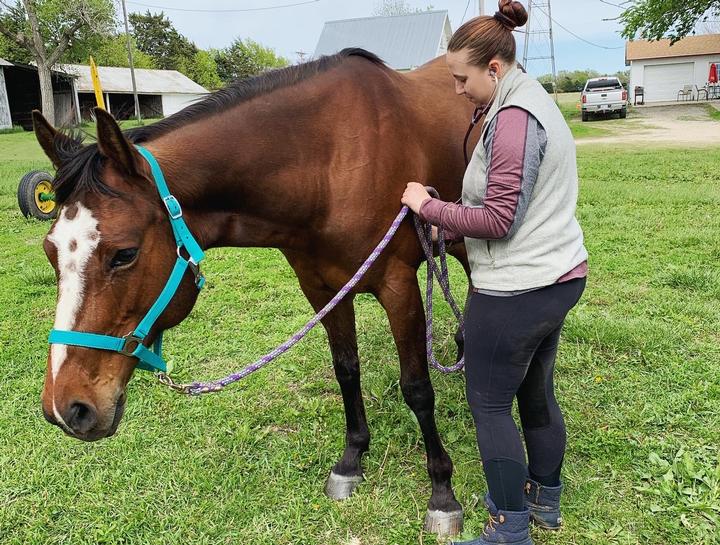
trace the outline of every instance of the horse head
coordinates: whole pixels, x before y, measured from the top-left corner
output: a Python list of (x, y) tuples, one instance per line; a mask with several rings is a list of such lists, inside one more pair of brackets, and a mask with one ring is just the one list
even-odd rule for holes
[[(37, 110), (33, 114), (34, 128), (39, 143), (57, 170), (54, 186), (57, 201), (61, 205), (58, 216), (44, 240), (44, 250), (56, 274), (59, 287), (54, 330), (92, 333), (122, 338), (134, 330), (161, 293), (176, 260), (178, 251), (167, 217), (147, 164), (109, 113), (97, 109), (97, 144), (83, 145), (80, 139), (56, 131)], [(68, 435), (90, 442), (111, 435), (116, 431), (124, 411), (127, 385), (138, 362), (136, 358), (117, 352), (57, 343), (50, 346), (42, 400), (43, 412), (48, 422), (60, 426)], [(189, 275), (185, 275), (177, 292), (142, 342), (150, 343), (164, 330), (176, 325), (190, 312), (198, 294)]]

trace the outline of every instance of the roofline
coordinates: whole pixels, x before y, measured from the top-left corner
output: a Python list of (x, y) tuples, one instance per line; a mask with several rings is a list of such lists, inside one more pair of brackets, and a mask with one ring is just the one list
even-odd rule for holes
[(433, 10), (431, 11), (426, 11), (414, 13), (402, 14), (385, 16), (381, 15), (377, 16), (362, 17), (327, 21), (323, 24), (327, 25), (332, 23), (345, 22), (364, 20), (375, 19), (383, 19), (399, 17), (405, 17), (441, 13), (445, 13), (446, 17), (448, 16), (448, 10)]
[(629, 59), (626, 58), (626, 66), (628, 66), (630, 62), (646, 60), (671, 59), (675, 58), (694, 57), (720, 55), (720, 51), (716, 52), (708, 53), (691, 53), (675, 55), (658, 56), (650, 57), (640, 57)]

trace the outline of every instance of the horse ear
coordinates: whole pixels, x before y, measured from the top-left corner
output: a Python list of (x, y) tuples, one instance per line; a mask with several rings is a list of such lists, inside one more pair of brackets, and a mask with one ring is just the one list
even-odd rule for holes
[(39, 110), (32, 110), (32, 117), (33, 127), (37, 139), (42, 149), (54, 165), (57, 170), (61, 165), (60, 157), (57, 151), (56, 143), (58, 139), (66, 139), (68, 137), (57, 131), (46, 119)]
[(94, 108), (94, 112), (97, 120), (97, 142), (100, 153), (111, 160), (118, 167), (122, 169), (129, 174), (138, 174), (138, 155), (132, 145), (123, 134), (121, 129), (111, 114), (100, 108)]

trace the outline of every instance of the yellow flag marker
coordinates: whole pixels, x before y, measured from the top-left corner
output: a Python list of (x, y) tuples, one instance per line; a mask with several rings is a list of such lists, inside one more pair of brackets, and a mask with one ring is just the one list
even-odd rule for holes
[(103, 93), (96, 64), (91, 55), (90, 60), (90, 67), (91, 77), (95, 94), (97, 105), (101, 109), (106, 110)]

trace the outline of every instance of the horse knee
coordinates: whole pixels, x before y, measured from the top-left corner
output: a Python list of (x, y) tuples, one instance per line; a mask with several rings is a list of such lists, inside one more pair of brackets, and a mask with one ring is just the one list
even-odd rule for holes
[(432, 413), (434, 406), (434, 391), (430, 379), (422, 379), (422, 380), (404, 383), (401, 384), (401, 388), (406, 404), (418, 415), (428, 411)]

